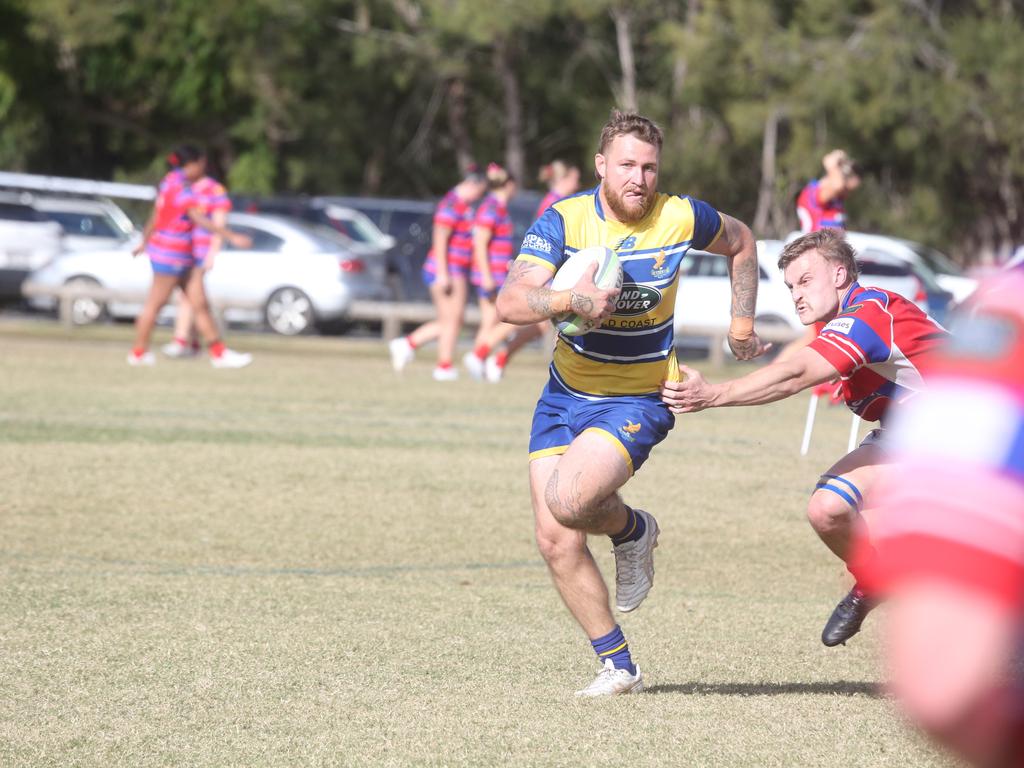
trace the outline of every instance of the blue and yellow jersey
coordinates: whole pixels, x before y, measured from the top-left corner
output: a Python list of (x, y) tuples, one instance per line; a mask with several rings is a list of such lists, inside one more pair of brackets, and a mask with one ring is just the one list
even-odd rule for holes
[(615, 313), (598, 328), (584, 336), (570, 337), (559, 334), (551, 373), (570, 389), (591, 396), (639, 395), (657, 392), (662, 381), (679, 375), (674, 350), (673, 316), (681, 261), (690, 248), (705, 249), (719, 237), (723, 223), (721, 215), (707, 203), (693, 198), (659, 193), (653, 209), (642, 221), (629, 225), (605, 218), (597, 187), (555, 203), (535, 222), (525, 236), (517, 259), (542, 264), (554, 274), (568, 256), (586, 247), (604, 245), (616, 251), (624, 271), (624, 281)]

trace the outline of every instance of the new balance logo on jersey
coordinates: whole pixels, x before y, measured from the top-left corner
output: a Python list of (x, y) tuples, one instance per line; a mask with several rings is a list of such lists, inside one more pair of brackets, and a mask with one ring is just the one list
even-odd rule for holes
[(614, 248), (615, 251), (626, 249), (631, 249), (635, 247), (636, 243), (636, 236), (627, 236), (620, 241)]

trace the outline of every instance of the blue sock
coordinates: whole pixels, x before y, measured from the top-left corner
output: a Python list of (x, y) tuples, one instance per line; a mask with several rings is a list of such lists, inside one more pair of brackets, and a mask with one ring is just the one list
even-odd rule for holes
[(599, 638), (590, 641), (599, 659), (603, 663), (605, 659), (611, 658), (616, 669), (627, 669), (631, 674), (635, 674), (636, 670), (632, 661), (628, 645), (620, 628), (617, 624), (611, 632)]
[(622, 531), (611, 537), (613, 545), (617, 546), (624, 543), (637, 540), (644, 535), (646, 528), (646, 524), (643, 517), (639, 515), (631, 508), (627, 506), (627, 517), (626, 524)]

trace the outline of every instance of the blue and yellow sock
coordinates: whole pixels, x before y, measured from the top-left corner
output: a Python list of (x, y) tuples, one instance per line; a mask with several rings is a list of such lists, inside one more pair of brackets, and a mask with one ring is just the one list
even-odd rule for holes
[(644, 535), (646, 528), (646, 524), (643, 517), (635, 512), (632, 508), (626, 506), (627, 514), (627, 518), (626, 523), (622, 531), (615, 535), (611, 536), (613, 545), (617, 546), (624, 543), (637, 540)]
[(603, 663), (605, 659), (611, 659), (616, 669), (626, 669), (632, 674), (636, 674), (635, 666), (632, 661), (628, 645), (620, 628), (617, 624), (612, 631), (601, 637), (590, 641), (599, 659)]

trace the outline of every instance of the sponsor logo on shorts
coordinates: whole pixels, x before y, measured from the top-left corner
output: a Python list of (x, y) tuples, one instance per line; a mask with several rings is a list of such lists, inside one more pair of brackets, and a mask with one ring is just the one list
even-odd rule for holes
[(823, 331), (831, 331), (848, 335), (851, 333), (855, 320), (852, 318), (838, 318), (831, 321), (824, 327)]
[(642, 423), (633, 423), (627, 419), (626, 424), (620, 427), (618, 431), (621, 438), (628, 442), (635, 442), (636, 438), (635, 435), (639, 432), (642, 427)]
[(654, 310), (662, 300), (662, 294), (657, 288), (633, 283), (625, 283), (621, 289), (614, 314), (627, 316), (645, 314)]
[(543, 238), (535, 234), (531, 233), (526, 236), (522, 245), (522, 250), (530, 249), (548, 254), (552, 253), (552, 246), (550, 242)]

